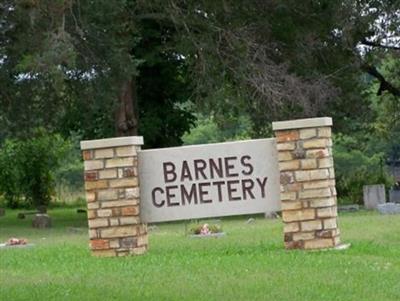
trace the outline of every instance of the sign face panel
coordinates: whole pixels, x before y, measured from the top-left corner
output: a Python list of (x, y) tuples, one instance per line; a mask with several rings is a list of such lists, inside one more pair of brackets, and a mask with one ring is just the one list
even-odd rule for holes
[(275, 138), (243, 141), (148, 150), (139, 151), (139, 168), (141, 204), (141, 215), (143, 222), (157, 222), (223, 216), (273, 212), (280, 210), (280, 193), (279, 172)]

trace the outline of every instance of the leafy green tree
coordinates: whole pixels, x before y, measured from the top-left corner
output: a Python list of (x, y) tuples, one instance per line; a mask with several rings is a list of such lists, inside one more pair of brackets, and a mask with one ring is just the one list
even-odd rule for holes
[(33, 137), (26, 140), (6, 140), (0, 151), (0, 194), (4, 194), (4, 197), (8, 206), (14, 208), (23, 206), (26, 207), (33, 207), (48, 206), (54, 194), (55, 181), (54, 174), (55, 170), (59, 167), (66, 152), (69, 148), (69, 144), (58, 135), (54, 134), (49, 134), (42, 129), (37, 129)]

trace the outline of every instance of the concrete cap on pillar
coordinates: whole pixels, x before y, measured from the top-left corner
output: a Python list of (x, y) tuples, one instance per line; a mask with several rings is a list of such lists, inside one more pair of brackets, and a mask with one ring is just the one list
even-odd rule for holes
[(93, 149), (102, 148), (106, 148), (123, 146), (136, 145), (143, 145), (143, 137), (141, 136), (130, 136), (126, 137), (122, 137), (112, 138), (93, 140), (88, 140), (82, 141), (80, 142), (81, 150)]
[(274, 122), (272, 123), (272, 127), (274, 131), (285, 130), (297, 129), (301, 128), (320, 127), (332, 126), (332, 118), (330, 117), (321, 117), (317, 118), (313, 118), (301, 119), (285, 121), (280, 121)]

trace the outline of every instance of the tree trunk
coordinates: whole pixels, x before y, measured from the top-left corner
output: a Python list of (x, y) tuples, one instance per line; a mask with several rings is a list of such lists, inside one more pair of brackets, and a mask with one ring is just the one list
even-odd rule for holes
[(136, 78), (130, 78), (124, 81), (123, 81), (120, 87), (118, 98), (118, 105), (116, 113), (116, 136), (134, 136), (138, 135), (138, 112), (137, 97)]

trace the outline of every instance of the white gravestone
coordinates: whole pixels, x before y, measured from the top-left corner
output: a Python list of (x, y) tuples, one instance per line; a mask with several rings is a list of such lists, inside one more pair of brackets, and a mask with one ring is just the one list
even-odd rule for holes
[(380, 204), (386, 203), (386, 200), (385, 187), (382, 183), (378, 185), (367, 185), (363, 186), (363, 193), (364, 205), (366, 209), (377, 209), (377, 206)]
[(140, 151), (138, 155), (141, 197), (141, 217), (144, 222), (157, 222), (188, 219), (273, 212), (280, 210), (279, 173), (275, 138), (190, 146)]

